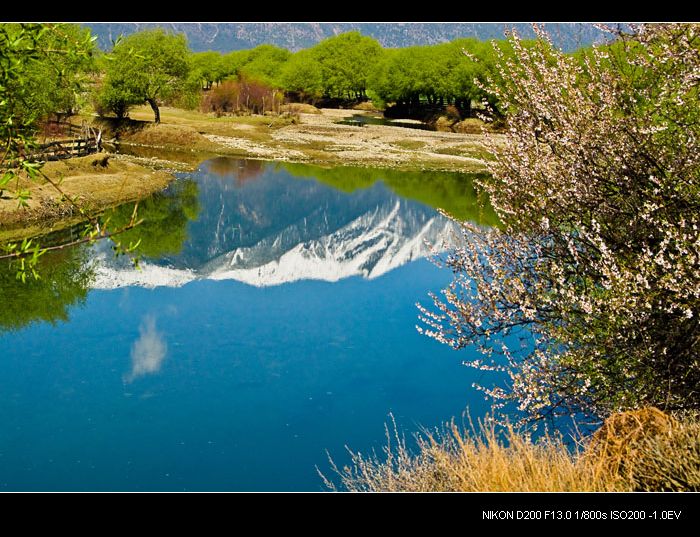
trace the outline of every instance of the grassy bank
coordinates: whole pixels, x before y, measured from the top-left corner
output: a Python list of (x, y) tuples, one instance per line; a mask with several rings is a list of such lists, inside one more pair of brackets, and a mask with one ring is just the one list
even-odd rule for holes
[[(143, 198), (166, 187), (173, 177), (170, 173), (153, 169), (115, 156), (110, 156), (105, 166), (101, 166), (105, 153), (46, 163), (42, 170), (44, 174), (59, 185), (61, 191), (72, 198), (81, 209), (92, 214), (98, 213), (108, 208)], [(33, 181), (24, 179), (10, 186), (29, 191), (30, 196), (26, 206), (19, 206), (18, 201), (7, 193), (0, 200), (0, 242), (6, 242), (47, 233), (71, 225), (83, 219), (76, 207), (63, 197), (55, 187), (45, 180)]]
[(407, 170), (434, 170), (472, 172), (483, 171), (488, 154), (484, 148), (482, 135), (477, 132), (463, 133), (428, 131), (381, 125), (352, 126), (335, 123), (357, 111), (330, 109), (304, 109), (280, 116), (233, 116), (217, 117), (212, 114), (166, 107), (161, 108), (161, 124), (152, 124), (152, 111), (147, 107), (136, 107), (131, 112), (127, 127), (113, 133), (113, 120), (103, 120), (88, 116), (93, 122), (108, 129), (108, 137), (115, 133), (123, 147), (134, 146), (182, 152), (185, 159), (191, 160), (192, 154), (201, 154), (203, 159), (212, 154), (258, 159), (330, 165), (346, 165), (391, 168)]
[(583, 440), (573, 452), (561, 436), (545, 437), (535, 442), (526, 432), (507, 427), (501, 430), (490, 424), (465, 429), (452, 423), (433, 433), (427, 432), (417, 436), (417, 450), (410, 450), (394, 426), (393, 433), (387, 427), (387, 444), (382, 455), (364, 456), (358, 453), (352, 454), (352, 464), (341, 469), (334, 465), (335, 476), (323, 476), (327, 486), (332, 490), (424, 492), (455, 491), (469, 492), (498, 491), (700, 491), (700, 422), (696, 417), (679, 421), (653, 408), (612, 415), (592, 437)]

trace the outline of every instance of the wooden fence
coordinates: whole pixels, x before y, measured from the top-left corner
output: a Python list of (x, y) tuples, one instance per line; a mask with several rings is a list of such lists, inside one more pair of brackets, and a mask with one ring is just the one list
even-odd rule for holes
[(100, 148), (100, 136), (96, 135), (88, 137), (54, 141), (38, 145), (35, 151), (32, 152), (32, 159), (36, 160), (53, 161), (67, 158), (83, 156), (98, 152)]
[(40, 131), (44, 138), (51, 137), (51, 141), (38, 144), (29, 151), (28, 158), (37, 161), (51, 161), (88, 155), (101, 150), (101, 130), (97, 130), (84, 121), (79, 125), (75, 125), (57, 113), (56, 119), (50, 119), (40, 123)]
[(81, 128), (71, 126), (67, 132), (73, 135), (69, 138), (57, 140), (34, 145), (29, 148), (23, 147), (18, 148), (19, 158), (10, 158), (0, 161), (0, 172), (18, 166), (21, 160), (40, 161), (53, 161), (89, 155), (101, 151), (102, 147), (102, 131), (85, 125)]

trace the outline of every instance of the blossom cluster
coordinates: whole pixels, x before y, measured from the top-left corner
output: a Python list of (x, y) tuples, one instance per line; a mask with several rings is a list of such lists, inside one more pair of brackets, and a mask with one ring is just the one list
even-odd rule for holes
[(457, 349), (476, 345), (485, 356), (469, 365), (506, 371), (506, 385), (482, 387), (501, 404), (513, 403), (528, 416), (586, 415), (598, 418), (615, 411), (649, 405), (667, 409), (698, 408), (700, 398), (700, 26), (692, 24), (654, 24), (611, 30), (612, 42), (570, 55), (555, 49), (542, 31), (536, 43), (527, 45), (511, 34), (511, 54), (501, 53), (497, 85), (489, 86), (506, 112), (506, 134), (487, 136), (495, 159), (490, 164), (491, 177), (481, 182), (504, 225), (487, 230), (463, 221), (461, 242), (440, 260), (454, 272), (455, 278), (429, 308), (421, 306), (422, 332)]

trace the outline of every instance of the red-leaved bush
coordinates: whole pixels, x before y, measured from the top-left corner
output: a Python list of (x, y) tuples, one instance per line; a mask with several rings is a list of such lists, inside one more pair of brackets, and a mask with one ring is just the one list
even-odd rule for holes
[(229, 80), (223, 82), (205, 93), (201, 102), (201, 111), (206, 112), (212, 112), (219, 116), (227, 114), (263, 114), (267, 112), (278, 112), (283, 98), (283, 93), (260, 82), (244, 78), (237, 81)]

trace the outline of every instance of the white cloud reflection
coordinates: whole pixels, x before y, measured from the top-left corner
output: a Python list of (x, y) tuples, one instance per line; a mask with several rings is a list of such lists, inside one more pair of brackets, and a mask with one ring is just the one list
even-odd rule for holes
[(131, 382), (135, 379), (144, 375), (153, 374), (159, 371), (167, 353), (167, 345), (162, 334), (157, 331), (155, 317), (149, 315), (144, 317), (139, 328), (140, 336), (132, 345), (131, 352), (132, 367), (131, 371), (125, 378), (126, 382)]

